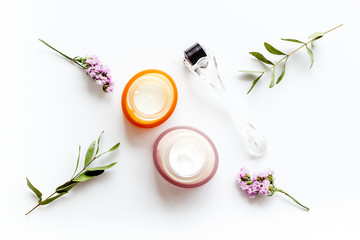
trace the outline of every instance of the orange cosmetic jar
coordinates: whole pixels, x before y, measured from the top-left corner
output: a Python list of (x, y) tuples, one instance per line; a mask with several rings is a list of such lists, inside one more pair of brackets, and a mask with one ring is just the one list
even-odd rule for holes
[(150, 128), (158, 126), (167, 120), (174, 111), (177, 103), (178, 95), (177, 89), (174, 80), (166, 73), (159, 70), (151, 69), (142, 71), (133, 76), (125, 86), (122, 96), (122, 109), (126, 118), (133, 124), (136, 126), (144, 128)]

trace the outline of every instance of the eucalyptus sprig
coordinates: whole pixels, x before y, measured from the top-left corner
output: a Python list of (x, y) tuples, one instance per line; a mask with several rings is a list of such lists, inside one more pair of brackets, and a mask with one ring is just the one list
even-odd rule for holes
[[(298, 43), (302, 45), (296, 49), (288, 54), (285, 53), (279, 50), (268, 43), (264, 42), (265, 47), (268, 52), (274, 55), (285, 56), (275, 63), (274, 63), (269, 60), (262, 54), (258, 52), (248, 52), (260, 61), (268, 65), (272, 65), (268, 69), (263, 71), (259, 71), (239, 70), (239, 72), (248, 73), (260, 73), (260, 75), (254, 80), (250, 89), (247, 93), (250, 93), (254, 87), (263, 75), (265, 73), (272, 70), (271, 77), (271, 82), (269, 88), (275, 87), (275, 68), (280, 62), (284, 61), (284, 62), (281, 74), (277, 77), (276, 84), (280, 83), (284, 76), (287, 61), (290, 56), (302, 48), (305, 47), (311, 61), (310, 68), (312, 67), (314, 61), (314, 57), (311, 48), (314, 48), (313, 42), (319, 39), (328, 33), (342, 26), (343, 24), (340, 25), (325, 32), (316, 32), (308, 36), (310, 40), (306, 42), (295, 39), (281, 38), (281, 40), (286, 41)], [(309, 43), (311, 46), (309, 47)]]
[(99, 146), (102, 135), (105, 132), (102, 132), (99, 137), (97, 141), (94, 140), (89, 146), (86, 154), (83, 168), (77, 173), (76, 173), (78, 169), (79, 165), (81, 146), (79, 146), (79, 151), (75, 170), (71, 178), (63, 184), (57, 187), (55, 191), (43, 201), (42, 197), (42, 193), (36, 188), (32, 185), (28, 178), (26, 178), (28, 187), (33, 191), (38, 198), (38, 204), (28, 212), (24, 215), (27, 215), (41, 205), (46, 205), (52, 202), (62, 196), (68, 193), (73, 187), (82, 182), (84, 182), (102, 174), (105, 170), (110, 168), (114, 166), (117, 162), (112, 163), (108, 165), (99, 167), (89, 168), (89, 166), (93, 161), (97, 159), (101, 156), (107, 153), (115, 151), (119, 147), (120, 143), (115, 144), (114, 146), (107, 151), (99, 154)]

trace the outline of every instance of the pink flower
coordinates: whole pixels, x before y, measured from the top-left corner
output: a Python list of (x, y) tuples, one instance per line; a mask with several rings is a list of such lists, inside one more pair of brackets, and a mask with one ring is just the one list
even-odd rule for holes
[(258, 193), (258, 192), (255, 186), (251, 185), (250, 184), (246, 190), (245, 190), (249, 197), (251, 198), (255, 198)]
[(269, 187), (270, 185), (270, 181), (268, 180), (264, 180), (261, 184), (261, 186), (259, 190), (259, 194), (262, 195), (269, 195), (270, 193)]
[(273, 177), (274, 171), (269, 169), (261, 172), (251, 178), (248, 170), (244, 168), (241, 168), (235, 179), (241, 190), (245, 191), (250, 198), (254, 198), (258, 195), (262, 195), (271, 196), (276, 192), (280, 192), (284, 194), (290, 198), (296, 203), (305, 209), (309, 211), (309, 208), (305, 206), (298, 202), (298, 201), (283, 190), (279, 189), (274, 186), (274, 181)]
[(265, 179), (266, 178), (271, 175), (273, 175), (274, 171), (269, 169), (266, 169), (266, 170), (259, 172), (257, 176)]
[(104, 85), (103, 88), (105, 92), (113, 92), (114, 88), (114, 83), (110, 82), (108, 85)]
[(245, 168), (241, 168), (239, 174), (239, 175), (241, 178), (245, 178), (246, 175), (249, 175), (249, 171)]
[(250, 178), (250, 174), (248, 170), (245, 168), (241, 168), (237, 176), (236, 177), (236, 182), (242, 190), (246, 191), (247, 195), (251, 198), (253, 198), (257, 196), (258, 195), (269, 195), (271, 194), (270, 187), (272, 186), (270, 181), (266, 178), (274, 173), (273, 172), (272, 170), (267, 170), (263, 171), (256, 175)]
[(112, 92), (114, 88), (114, 83), (112, 82), (110, 70), (107, 66), (102, 65), (100, 61), (97, 56), (90, 56), (92, 57), (87, 57), (85, 60), (85, 70), (88, 75), (99, 85), (103, 86), (103, 91), (106, 92)]
[(238, 174), (235, 179), (235, 182), (238, 184), (240, 184), (242, 181), (239, 174)]
[(242, 190), (244, 190), (248, 189), (248, 185), (244, 182), (240, 182), (239, 185)]

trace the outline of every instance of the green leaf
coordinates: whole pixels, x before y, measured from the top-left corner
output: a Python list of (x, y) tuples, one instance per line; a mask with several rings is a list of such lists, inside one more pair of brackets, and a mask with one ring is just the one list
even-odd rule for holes
[(104, 132), (103, 130), (99, 137), (97, 141), (97, 149), (95, 154), (96, 156), (99, 151), (99, 146), (101, 138)]
[(254, 80), (250, 89), (247, 93), (248, 95), (250, 93), (256, 84), (263, 75), (264, 73), (261, 74), (261, 75)]
[(317, 39), (321, 38), (324, 34), (323, 32), (316, 32), (308, 36), (309, 39)]
[(61, 193), (55, 196), (56, 197), (49, 198), (39, 203), (41, 205), (46, 205), (52, 202), (62, 196), (68, 192), (64, 192), (62, 193)]
[(92, 159), (94, 154), (95, 142), (94, 140), (90, 145), (87, 151), (85, 160), (84, 167), (85, 167), (89, 164)]
[(284, 63), (284, 64), (281, 74), (277, 80), (276, 84), (277, 84), (283, 79), (285, 72), (286, 65), (288, 58), (289, 57), (287, 57)]
[(312, 50), (308, 47), (306, 45), (307, 53), (309, 54), (311, 62), (310, 68), (313, 66), (314, 58)]
[(314, 48), (314, 41), (315, 41), (320, 38), (323, 37), (324, 33), (320, 32), (316, 32), (310, 35), (309, 36), (308, 38), (312, 40), (311, 44), (311, 48)]
[(273, 67), (273, 70), (271, 76), (271, 82), (269, 88), (270, 88), (274, 87), (275, 83), (275, 67)]
[(112, 163), (106, 166), (92, 168), (87, 170), (89, 171), (104, 170), (108, 169), (114, 166), (117, 162), (113, 162), (115, 163)]
[(273, 63), (264, 57), (261, 53), (255, 52), (249, 52), (249, 54), (250, 54), (259, 60), (265, 63), (270, 65), (274, 65)]
[(107, 151), (106, 153), (109, 152), (115, 151), (120, 145), (120, 141), (119, 143), (115, 144), (112, 148)]
[(97, 156), (97, 158), (98, 158), (104, 154), (114, 151), (120, 146), (120, 142), (116, 144), (115, 144), (112, 148), (105, 152)]
[(249, 73), (263, 73), (263, 71), (258, 71), (244, 70), (238, 70), (238, 72)]
[(28, 187), (33, 191), (38, 198), (39, 200), (40, 203), (42, 199), (42, 193), (36, 188), (32, 185), (28, 178), (26, 178)]
[(264, 43), (265, 48), (269, 51), (267, 52), (269, 52), (275, 55), (286, 55), (286, 54), (277, 49), (271, 45), (265, 42)]
[(81, 146), (80, 144), (79, 147), (79, 151), (77, 161), (76, 167), (74, 172), (71, 178), (73, 178), (78, 168), (80, 158)]
[(74, 179), (73, 180), (73, 181), (78, 182), (83, 182), (93, 178), (97, 176), (98, 176), (104, 172), (104, 170), (98, 170), (90, 171), (88, 170), (84, 172)]
[(294, 42), (298, 43), (305, 44), (304, 42), (294, 39), (287, 39), (281, 38), (281, 40), (286, 41)]
[(78, 182), (70, 181), (68, 182), (67, 182), (64, 184), (56, 188), (56, 192), (59, 193), (67, 192), (71, 190), (74, 186), (78, 184)]

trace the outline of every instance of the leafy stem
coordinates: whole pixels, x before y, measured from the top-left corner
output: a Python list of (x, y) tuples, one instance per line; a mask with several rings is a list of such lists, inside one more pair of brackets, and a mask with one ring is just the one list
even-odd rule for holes
[(303, 205), (290, 195), (283, 190), (275, 188), (273, 189), (273, 193), (277, 191), (278, 192), (280, 192), (284, 194), (290, 198), (296, 203), (305, 209), (309, 211), (310, 209), (307, 207)]
[[(107, 151), (98, 155), (100, 140), (103, 133), (102, 132), (97, 141), (97, 147), (95, 152), (96, 141), (93, 141), (90, 145), (87, 151), (83, 168), (76, 174), (78, 168), (80, 156), (81, 146), (79, 146), (79, 152), (76, 167), (73, 175), (70, 180), (61, 185), (57, 187), (55, 191), (51, 194), (44, 200), (42, 200), (42, 193), (32, 185), (27, 178), (27, 183), (28, 187), (32, 190), (39, 199), (38, 204), (29, 211), (24, 215), (27, 215), (41, 205), (46, 205), (67, 193), (76, 185), (81, 182), (83, 182), (93, 178), (102, 174), (105, 170), (110, 168), (114, 166), (117, 162), (115, 162), (106, 166), (97, 167), (93, 168), (89, 168), (89, 166), (93, 161), (97, 159), (104, 154), (114, 151), (119, 147), (120, 143), (115, 144), (114, 146)], [(53, 195), (58, 194), (55, 196)]]
[[(87, 168), (91, 163), (92, 162), (99, 157), (94, 157), (80, 172), (73, 177), (67, 182), (64, 184), (62, 185), (66, 185), (65, 186), (75, 179), (77, 177), (86, 170), (86, 166)], [(42, 205), (42, 203), (49, 199), (58, 192), (56, 191), (53, 192), (53, 193), (49, 195), (46, 199), (40, 202), (33, 208), (28, 212), (24, 215), (28, 215), (29, 214), (34, 210), (41, 205)], [(62, 188), (61, 188), (57, 190), (62, 190)]]
[(47, 46), (57, 52), (64, 57), (73, 62), (79, 66), (84, 69), (86, 69), (86, 68), (82, 63), (82, 59), (78, 59), (77, 57), (73, 58), (72, 58), (58, 50), (53, 47), (49, 44), (43, 40), (41, 39), (37, 39)]
[[(306, 46), (311, 43), (318, 39), (318, 37), (316, 37), (307, 42), (302, 45), (290, 53), (286, 55), (277, 62), (271, 67), (264, 71), (262, 72), (264, 73), (270, 70), (280, 63), (281, 62), (286, 59), (299, 50), (305, 46)], [(342, 26), (344, 24), (342, 24), (338, 25), (338, 26), (331, 29), (321, 34), (324, 35)]]
[(263, 74), (271, 70), (272, 70), (270, 88), (274, 87), (275, 83), (275, 67), (280, 63), (285, 60), (285, 61), (281, 75), (277, 78), (276, 84), (278, 84), (282, 79), (285, 73), (285, 66), (287, 61), (289, 57), (304, 47), (306, 47), (307, 52), (310, 58), (311, 62), (310, 68), (312, 67), (314, 60), (313, 52), (308, 46), (310, 43), (313, 47), (313, 42), (318, 39), (322, 37), (326, 34), (342, 26), (344, 24), (341, 24), (325, 32), (317, 32), (309, 36), (310, 40), (306, 42), (301, 41), (296, 39), (287, 39), (281, 38), (281, 40), (286, 41), (298, 43), (303, 44), (288, 54), (282, 52), (271, 45), (265, 42), (264, 45), (267, 51), (275, 55), (283, 55), (283, 57), (278, 61), (274, 63), (269, 60), (260, 53), (258, 52), (251, 52), (249, 53), (260, 61), (268, 65), (272, 65), (269, 68), (263, 71), (255, 71), (241, 70), (238, 72), (253, 73), (260, 73), (260, 75), (254, 80), (252, 86), (248, 92), (249, 94)]

